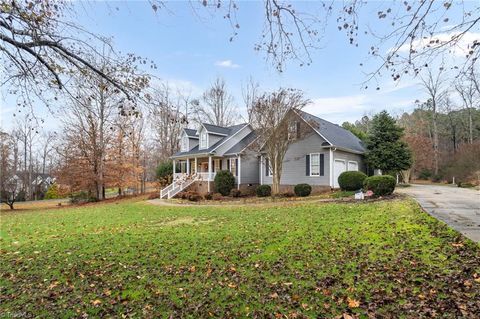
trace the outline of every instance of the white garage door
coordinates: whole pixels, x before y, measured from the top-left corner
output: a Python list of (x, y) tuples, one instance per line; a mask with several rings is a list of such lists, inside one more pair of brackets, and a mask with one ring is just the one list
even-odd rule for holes
[(334, 163), (334, 188), (339, 188), (338, 179), (339, 175), (347, 170), (346, 167), (346, 162), (343, 160), (335, 160)]
[(358, 163), (354, 161), (349, 161), (348, 164), (348, 170), (351, 171), (358, 171)]

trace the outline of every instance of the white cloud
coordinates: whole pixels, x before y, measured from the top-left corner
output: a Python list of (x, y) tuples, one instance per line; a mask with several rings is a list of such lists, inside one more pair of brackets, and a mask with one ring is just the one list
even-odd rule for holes
[[(411, 89), (415, 84), (409, 81), (397, 86), (387, 86), (379, 91), (348, 95), (317, 98), (312, 99), (312, 103), (305, 108), (305, 111), (325, 119), (334, 123), (341, 124), (346, 121), (353, 122), (360, 119), (365, 114), (370, 115), (385, 109), (391, 114), (395, 116), (407, 111), (411, 111), (415, 105), (415, 99), (420, 98), (418, 94), (411, 95), (400, 92), (396, 92), (405, 89)], [(415, 98), (408, 98), (413, 95)]]
[(219, 61), (216, 61), (215, 64), (217, 66), (227, 68), (239, 68), (240, 66), (240, 65), (233, 63), (232, 60), (223, 60)]
[[(456, 37), (461, 33), (458, 32), (444, 32), (446, 33), (441, 33), (428, 37), (414, 40), (411, 44), (407, 43), (403, 45), (399, 48), (398, 52), (403, 53), (409, 53), (411, 47), (412, 48), (417, 51), (425, 49), (434, 48), (444, 45)], [(458, 41), (454, 41), (449, 45), (452, 54), (458, 57), (464, 57), (468, 52), (474, 40), (480, 41), (480, 33), (472, 32), (466, 32)], [(394, 49), (391, 47), (390, 51)]]

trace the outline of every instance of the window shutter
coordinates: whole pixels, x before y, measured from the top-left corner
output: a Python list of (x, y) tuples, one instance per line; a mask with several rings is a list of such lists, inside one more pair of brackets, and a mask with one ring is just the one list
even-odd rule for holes
[(265, 158), (265, 176), (269, 176), (269, 159), (267, 158)]
[(324, 176), (324, 154), (320, 154), (320, 176)]
[(298, 120), (296, 123), (296, 138), (299, 139), (300, 137), (300, 123)]
[(306, 176), (310, 176), (310, 156), (308, 153), (306, 156)]
[(219, 162), (219, 167), (220, 165), (219, 170), (222, 170), (223, 159), (220, 159)]
[(236, 158), (235, 161), (235, 176), (238, 176), (238, 158)]
[(212, 160), (212, 172), (215, 172), (215, 160)]
[(230, 159), (227, 159), (227, 170), (230, 171)]

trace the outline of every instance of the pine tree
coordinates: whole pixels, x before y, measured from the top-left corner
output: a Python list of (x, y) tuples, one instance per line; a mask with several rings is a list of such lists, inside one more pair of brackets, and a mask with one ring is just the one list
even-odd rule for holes
[(410, 168), (412, 164), (412, 159), (411, 152), (406, 143), (401, 140), (404, 134), (403, 129), (397, 125), (393, 117), (390, 116), (386, 111), (382, 111), (374, 116), (371, 123), (371, 127), (366, 142), (366, 146), (367, 150), (366, 155), (366, 160), (369, 166), (375, 169), (380, 169), (386, 172), (398, 172)]

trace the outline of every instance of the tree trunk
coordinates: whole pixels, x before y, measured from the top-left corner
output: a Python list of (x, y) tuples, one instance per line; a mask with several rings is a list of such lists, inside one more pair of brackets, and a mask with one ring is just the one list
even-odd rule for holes
[(433, 138), (434, 158), (434, 171), (436, 176), (438, 173), (439, 166), (438, 159), (439, 155), (438, 148), (438, 137), (437, 122), (437, 118), (436, 101), (434, 100), (432, 101), (433, 105)]

